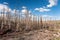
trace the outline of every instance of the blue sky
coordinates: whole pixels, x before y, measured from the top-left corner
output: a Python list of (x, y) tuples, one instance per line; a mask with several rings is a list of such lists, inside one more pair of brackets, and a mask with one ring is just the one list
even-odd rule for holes
[(33, 15), (38, 15), (36, 16), (41, 15), (45, 15), (56, 16), (60, 16), (60, 0), (0, 0), (0, 4), (1, 4), (5, 3), (3, 2), (8, 3), (9, 8), (13, 10), (13, 9), (17, 8), (15, 9), (22, 10), (23, 5), (25, 7), (32, 12)]

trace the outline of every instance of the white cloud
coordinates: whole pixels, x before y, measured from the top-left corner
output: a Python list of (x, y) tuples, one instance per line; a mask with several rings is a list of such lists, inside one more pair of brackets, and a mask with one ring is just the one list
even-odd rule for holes
[(42, 15), (42, 17), (53, 17), (55, 16), (46, 15)]
[(22, 10), (21, 11), (22, 14), (27, 14), (28, 10), (24, 9)]
[(50, 11), (50, 9), (44, 8), (36, 8), (34, 9), (40, 12), (46, 12)]
[(39, 10), (39, 8), (35, 8), (35, 10)]
[(38, 8), (36, 8), (34, 9), (40, 12), (47, 12), (52, 10), (48, 8), (55, 6), (56, 4), (57, 6), (57, 1), (59, 0), (48, 0), (49, 2), (49, 3), (46, 8), (45, 6)]
[(45, 21), (50, 20), (60, 20), (60, 16), (56, 16), (48, 15), (42, 15), (42, 16), (43, 21), (47, 20)]
[(1, 12), (4, 12), (4, 17), (6, 17), (6, 13), (8, 12), (12, 12), (12, 9), (8, 7), (8, 6), (4, 4), (0, 4), (0, 16), (3, 17), (3, 13), (2, 15)]
[(31, 13), (31, 11), (28, 12)]
[(27, 7), (23, 6), (21, 7), (25, 9)]
[(16, 9), (12, 10), (12, 13), (15, 13), (16, 11)]
[(30, 14), (31, 12), (31, 11), (26, 9), (22, 9), (21, 12), (23, 14)]
[(9, 3), (6, 2), (4, 2), (2, 3), (7, 5)]
[(27, 11), (28, 10), (24, 9), (20, 11), (23, 13), (27, 13)]
[(6, 9), (8, 8), (6, 5), (0, 4), (0, 10), (3, 10), (3, 8)]
[(48, 7), (52, 7), (58, 4), (57, 3), (58, 0), (49, 0), (49, 2), (50, 4), (46, 6)]
[(0, 5), (0, 11), (1, 13), (4, 9), (6, 13), (9, 9), (10, 12), (11, 10), (7, 5), (1, 4)]

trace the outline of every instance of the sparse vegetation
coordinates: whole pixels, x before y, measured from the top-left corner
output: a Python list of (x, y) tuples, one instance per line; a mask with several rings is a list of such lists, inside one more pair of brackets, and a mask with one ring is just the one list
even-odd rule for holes
[[(0, 37), (2, 37), (3, 38), (5, 36), (6, 38), (7, 36), (9, 37), (12, 36), (13, 37), (13, 36), (16, 37), (17, 36), (19, 38), (20, 37), (20, 39), (19, 40), (43, 40), (44, 37), (45, 39), (52, 40), (51, 37), (57, 36), (57, 35), (59, 35), (59, 37), (58, 38), (54, 38), (54, 40), (60, 40), (60, 38), (59, 37), (60, 37), (60, 35), (57, 32), (59, 32), (60, 33), (60, 30), (59, 29), (60, 29), (60, 23), (58, 22), (56, 23), (56, 21), (51, 21), (50, 19), (49, 21), (43, 21), (42, 16), (38, 19), (38, 21), (37, 20), (34, 20), (34, 17), (33, 17), (33, 20), (31, 20), (31, 16), (28, 16), (28, 15), (32, 15), (28, 13), (28, 11), (25, 12), (25, 15), (26, 17), (23, 20), (22, 17), (20, 15), (18, 16), (17, 11), (15, 10), (15, 13), (14, 16), (12, 17), (11, 13), (9, 12), (9, 10), (8, 10), (8, 15), (6, 14), (6, 17), (4, 16), (4, 12), (2, 12), (3, 13), (3, 16), (2, 17), (0, 17), (1, 19), (0, 19)], [(25, 36), (25, 38), (23, 36)], [(42, 37), (40, 38), (40, 36)], [(34, 36), (35, 38), (33, 38)], [(37, 36), (37, 39), (36, 36)], [(53, 35), (55, 35), (53, 36)], [(32, 36), (30, 37), (30, 36)], [(40, 20), (39, 19), (40, 19)], [(32, 38), (31, 37), (32, 37)], [(46, 37), (46, 38), (45, 37)], [(36, 38), (36, 39), (35, 39)], [(13, 40), (13, 39), (12, 39)], [(16, 40), (17, 40), (17, 39)]]

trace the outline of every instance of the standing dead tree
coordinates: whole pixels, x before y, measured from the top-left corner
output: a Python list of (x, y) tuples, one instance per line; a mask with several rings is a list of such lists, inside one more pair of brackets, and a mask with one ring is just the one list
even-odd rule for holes
[(20, 14), (19, 17), (17, 13), (20, 11), (16, 11), (16, 24), (17, 22), (16, 27), (16, 31), (20, 31), (20, 27), (19, 29), (20, 25)]
[(26, 29), (29, 28), (30, 28), (29, 23), (29, 12), (26, 8), (25, 10), (26, 10), (25, 14), (25, 18), (26, 22), (25, 21), (26, 25)]
[(40, 24), (42, 30), (43, 28), (42, 16), (40, 18)]
[(2, 16), (2, 20), (1, 29), (3, 29), (4, 25), (4, 16), (5, 8), (3, 8), (3, 10), (1, 14)]
[(17, 12), (15, 8), (14, 12), (15, 10), (14, 17), (14, 22), (16, 24), (14, 24), (17, 32), (17, 25), (16, 27), (17, 21)]
[(11, 27), (11, 15), (9, 9), (10, 8), (8, 8), (6, 16), (7, 16), (7, 20), (8, 26), (7, 24), (9, 30)]
[(39, 16), (37, 16), (37, 18), (38, 24), (37, 22), (38, 25), (38, 29), (39, 27)]
[[(15, 23), (15, 29), (16, 29), (16, 31), (19, 31), (19, 24), (20, 24), (20, 15), (18, 16), (17, 12), (18, 13), (18, 11), (16, 9), (14, 14), (15, 16), (14, 16), (15, 19), (14, 19), (14, 23)], [(19, 18), (18, 18), (19, 17)]]

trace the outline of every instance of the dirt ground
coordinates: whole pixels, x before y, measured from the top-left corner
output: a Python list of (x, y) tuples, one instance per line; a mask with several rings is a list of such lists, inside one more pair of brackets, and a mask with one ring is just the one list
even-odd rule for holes
[[(58, 32), (53, 32), (55, 31), (51, 32), (53, 31), (43, 30), (35, 30), (33, 31), (23, 33), (17, 32), (16, 32), (4, 35), (4, 37), (0, 38), (0, 40), (56, 40), (60, 37), (60, 33)], [(59, 40), (60, 40), (60, 39), (59, 38)]]

